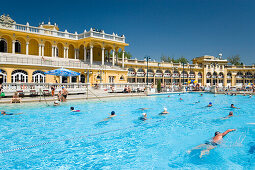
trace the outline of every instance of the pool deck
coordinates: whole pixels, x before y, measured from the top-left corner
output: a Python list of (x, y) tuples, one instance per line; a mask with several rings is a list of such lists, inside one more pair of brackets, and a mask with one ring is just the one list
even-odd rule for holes
[[(91, 100), (100, 100), (101, 98), (105, 98), (122, 97), (132, 97), (147, 96), (146, 94), (142, 92), (140, 93), (110, 93), (99, 90), (99, 91), (96, 90), (91, 93), (87, 94), (72, 95), (68, 95), (67, 100), (67, 101), (74, 100), (86, 100), (84, 99)], [(21, 99), (22, 101), (22, 103), (41, 102), (47, 101), (50, 102), (55, 101), (57, 100), (57, 96), (51, 97), (53, 96), (38, 96), (36, 97), (25, 97)], [(159, 93), (149, 93), (148, 96), (155, 95), (160, 95), (173, 94), (184, 93), (182, 92), (163, 92)], [(0, 98), (0, 104), (10, 104), (11, 98)], [(202, 93), (205, 91), (196, 91), (196, 93)], [(13, 104), (15, 104), (14, 102)]]

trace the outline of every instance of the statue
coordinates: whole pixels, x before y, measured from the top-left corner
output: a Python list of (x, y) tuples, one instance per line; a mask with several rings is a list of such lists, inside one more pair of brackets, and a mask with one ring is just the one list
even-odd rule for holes
[(0, 16), (0, 26), (4, 27), (8, 27), (6, 28), (11, 27), (12, 27), (14, 23), (15, 25), (16, 23), (8, 14), (6, 15), (4, 14)]

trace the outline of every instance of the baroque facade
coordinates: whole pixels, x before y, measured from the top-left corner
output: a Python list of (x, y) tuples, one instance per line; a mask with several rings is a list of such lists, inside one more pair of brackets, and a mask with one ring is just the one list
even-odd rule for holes
[[(202, 86), (209, 86), (214, 85), (228, 87), (249, 85), (255, 82), (255, 66), (236, 66), (228, 65), (228, 61), (212, 56), (205, 56), (194, 58), (191, 64), (172, 63), (149, 61), (148, 65), (146, 60), (128, 59), (125, 58), (125, 47), (129, 45), (125, 41), (125, 35), (120, 36), (116, 34), (107, 34), (102, 30), (91, 29), (82, 33), (70, 33), (66, 30), (61, 32), (56, 24), (46, 23), (42, 23), (37, 27), (30, 26), (28, 22), (26, 25), (18, 24), (8, 16), (2, 15), (0, 18), (0, 83), (14, 83), (18, 82), (31, 83), (89, 83), (93, 84), (98, 83), (147, 83), (147, 74), (148, 76), (148, 83), (156, 83), (160, 81), (165, 85), (175, 85), (188, 84), (193, 82)], [(56, 69), (62, 67), (82, 73), (76, 77), (58, 77), (44, 74), (45, 71)], [(115, 54), (121, 53), (121, 57)]]

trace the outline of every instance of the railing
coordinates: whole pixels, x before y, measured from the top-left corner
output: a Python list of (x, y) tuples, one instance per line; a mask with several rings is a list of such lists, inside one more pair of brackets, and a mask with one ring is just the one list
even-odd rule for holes
[(77, 59), (67, 59), (50, 57), (46, 57), (44, 56), (43, 60), (42, 57), (38, 56), (27, 55), (19, 54), (4, 53), (0, 53), (0, 63), (3, 64), (15, 64), (30, 65), (43, 66), (58, 67), (73, 68), (92, 69), (105, 69), (103, 70), (112, 69), (116, 69), (120, 70), (121, 68), (122, 67), (114, 66), (109, 66), (105, 64), (104, 66), (101, 66), (100, 62), (93, 62), (93, 65), (90, 65), (89, 62), (87, 62), (81, 61)]
[(128, 75), (130, 77), (135, 77), (136, 76), (135, 72), (129, 72)]
[(162, 77), (163, 74), (161, 73), (157, 73), (156, 72), (155, 77)]
[(35, 27), (27, 25), (17, 24), (8, 23), (8, 24), (4, 22), (0, 22), (0, 28), (18, 31), (25, 32), (33, 33), (38, 34), (44, 35), (64, 38), (77, 40), (89, 37), (93, 37), (103, 39), (125, 43), (125, 38), (124, 36), (120, 36), (113, 34), (107, 34), (103, 32), (99, 32), (91, 30), (87, 32), (82, 33), (78, 35), (79, 34), (68, 33), (67, 31), (63, 32), (55, 30), (46, 29), (40, 26), (41, 27)]
[(137, 77), (144, 77), (145, 75), (145, 73), (143, 72), (137, 72), (136, 76), (137, 74)]

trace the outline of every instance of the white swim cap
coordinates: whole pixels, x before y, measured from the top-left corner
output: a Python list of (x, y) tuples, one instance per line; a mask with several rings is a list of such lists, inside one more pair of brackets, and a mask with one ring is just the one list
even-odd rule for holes
[(165, 106), (163, 110), (166, 111), (167, 111), (167, 108)]
[(143, 116), (147, 115), (145, 114), (147, 113), (142, 113)]

